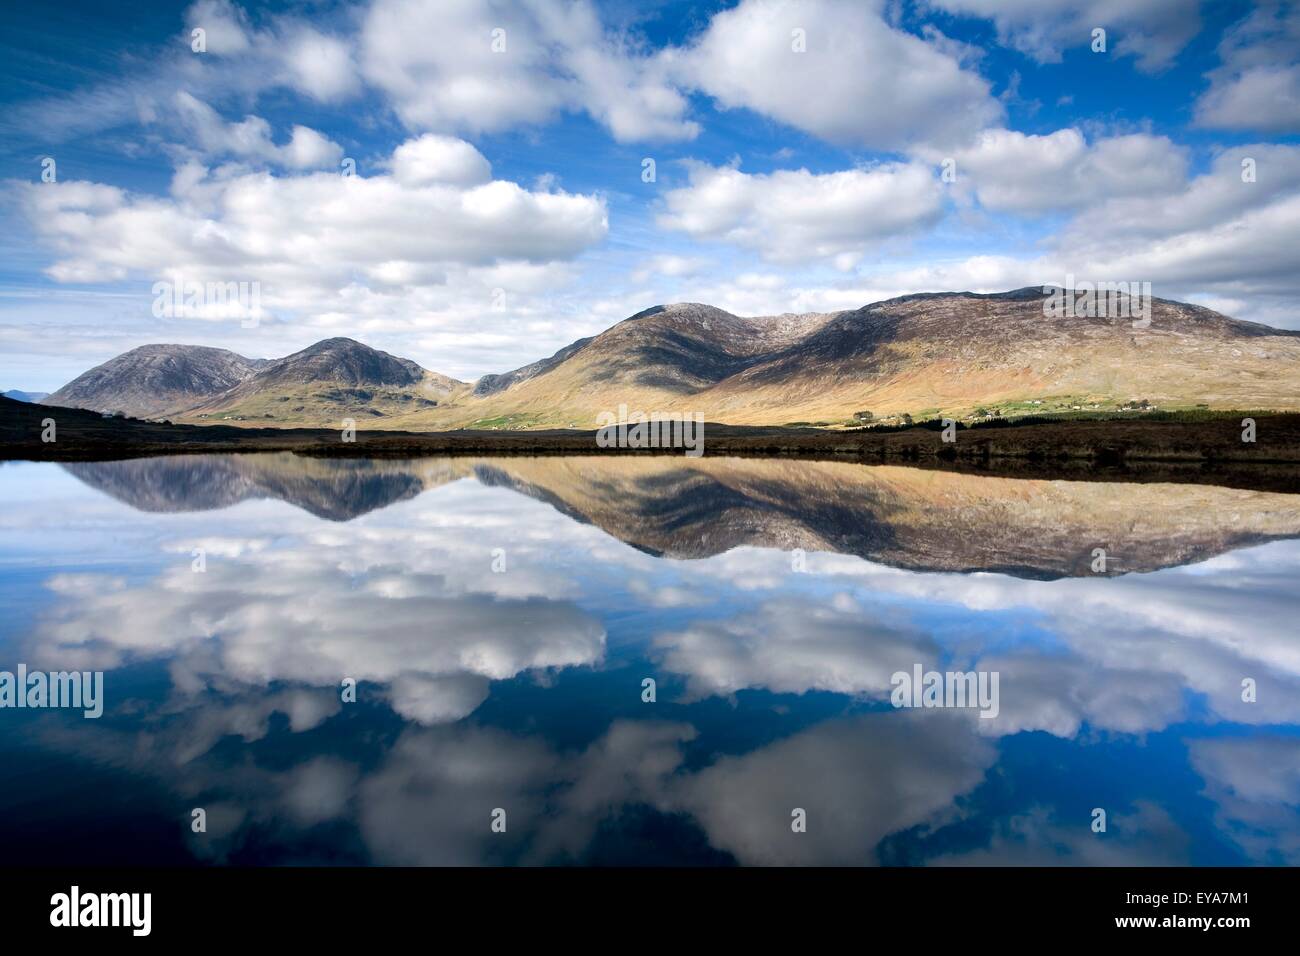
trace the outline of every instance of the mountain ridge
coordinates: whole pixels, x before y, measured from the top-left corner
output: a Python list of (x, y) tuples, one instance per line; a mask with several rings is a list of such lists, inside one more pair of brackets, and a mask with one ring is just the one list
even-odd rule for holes
[[(1149, 326), (1135, 326), (1130, 317), (1055, 317), (1045, 314), (1043, 287), (1027, 287), (1002, 293), (920, 292), (833, 312), (741, 317), (701, 302), (654, 305), (528, 365), (465, 383), (344, 337), (327, 339), (278, 360), (251, 360), (238, 356), (225, 378), (201, 375), (152, 407), (185, 420), (332, 426), (349, 416), (370, 426), (407, 429), (591, 427), (600, 413), (624, 405), (635, 411), (695, 414), (730, 424), (840, 424), (943, 413), (967, 418), (993, 406), (1004, 412), (1055, 411), (1123, 406), (1300, 409), (1300, 332), (1233, 319), (1199, 305), (1149, 298)], [(77, 395), (91, 395), (103, 410), (126, 410), (121, 393), (138, 400), (139, 385), (126, 381), (116, 390), (95, 374), (147, 349), (199, 350), (203, 347), (142, 346), (91, 370), (45, 400), (64, 405)]]
[(44, 398), (42, 404), (56, 406), (86, 408), (94, 411), (117, 412), (138, 417), (153, 417), (188, 408), (201, 398), (231, 388), (253, 374), (265, 360), (250, 359), (226, 349), (176, 344), (149, 344), (132, 349), (89, 370)]

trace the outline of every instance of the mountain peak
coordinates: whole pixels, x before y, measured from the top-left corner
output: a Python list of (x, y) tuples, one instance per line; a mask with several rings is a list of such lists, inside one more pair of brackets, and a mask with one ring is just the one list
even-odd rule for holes
[(54, 406), (85, 408), (96, 411), (118, 411), (138, 417), (160, 416), (187, 406), (204, 397), (234, 387), (252, 375), (264, 363), (221, 348), (174, 344), (149, 344), (132, 349), (86, 372), (44, 399), (42, 403)]
[(414, 361), (394, 356), (347, 337), (335, 337), (319, 341), (308, 347), (269, 364), (257, 374), (260, 384), (331, 382), (352, 386), (369, 385), (408, 385), (417, 383), (424, 378), (425, 370)]

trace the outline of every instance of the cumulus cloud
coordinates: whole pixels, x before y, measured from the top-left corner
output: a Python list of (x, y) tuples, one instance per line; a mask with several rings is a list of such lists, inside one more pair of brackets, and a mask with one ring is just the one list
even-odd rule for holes
[[(552, 265), (572, 258), (604, 238), (608, 220), (603, 198), (557, 191), (529, 191), (510, 181), (492, 180), (486, 160), (465, 142), (436, 138), (405, 143), (394, 152), (391, 174), (344, 176), (334, 173), (284, 176), (189, 166), (173, 181), (173, 196), (161, 198), (79, 181), (18, 187), (22, 206), (37, 235), (57, 253), (49, 274), (60, 281), (179, 277), (189, 281), (260, 281), (264, 307), (311, 312), (326, 323), (330, 314), (362, 311), (367, 279), (380, 287), (393, 284), (438, 285), (452, 272), (469, 281), (471, 270)], [(315, 152), (311, 143), (296, 137), (288, 149)]]
[[(965, 67), (950, 44), (930, 42), (886, 24), (880, 0), (808, 0), (799, 4), (780, 0), (747, 0), (715, 15), (703, 33), (688, 46), (664, 53), (683, 82), (704, 92), (724, 108), (747, 108), (836, 143), (894, 150), (910, 144), (958, 142), (1000, 119), (1001, 109), (983, 78)], [(804, 30), (806, 52), (794, 52), (795, 30)]]
[(910, 234), (937, 221), (942, 213), (942, 191), (934, 170), (918, 164), (897, 163), (816, 175), (805, 169), (779, 171), (769, 174), (747, 174), (736, 168), (689, 164), (689, 186), (667, 191), (658, 221), (662, 227), (683, 232), (694, 238), (729, 242), (758, 252), (767, 259), (785, 262), (827, 258), (846, 268), (874, 244), (891, 237)]
[(392, 172), (398, 182), (405, 186), (421, 186), (439, 182), (463, 186), (478, 185), (491, 180), (491, 166), (483, 155), (472, 145), (460, 139), (432, 134), (427, 134), (416, 139), (405, 142), (394, 151), (392, 158)]
[(480, 133), (547, 121), (563, 110), (586, 110), (621, 141), (694, 138), (699, 127), (685, 117), (689, 103), (668, 81), (656, 60), (640, 53), (628, 38), (607, 33), (592, 4), (507, 3), (496, 0), (457, 0), (451, 3), (422, 0), (377, 0), (367, 12), (359, 37), (361, 68), (368, 82), (385, 93), (406, 126), (419, 130)]
[[(1044, 138), (1064, 147), (1077, 143), (1073, 134), (1036, 137), (1000, 132), (958, 161), (958, 194), (972, 194), (994, 211), (1067, 212), (1072, 215), (1032, 251), (933, 257), (872, 270), (834, 284), (783, 281), (752, 307), (757, 311), (848, 309), (896, 295), (943, 290), (990, 292), (1065, 281), (1068, 275), (1095, 280), (1152, 281), (1154, 295), (1204, 304), (1238, 317), (1292, 329), (1300, 328), (1294, 305), (1300, 284), (1300, 150), (1293, 146), (1260, 143), (1220, 150), (1203, 173), (1184, 176), (1182, 151), (1155, 136), (1118, 137), (1054, 154)], [(1003, 170), (994, 158), (1022, 156), (1024, 165)], [(1249, 161), (1256, 174), (1254, 181), (1243, 180), (1243, 163)], [(1082, 184), (1092, 184), (1107, 191), (1090, 194)], [(1159, 165), (1141, 169), (1144, 155)]]
[(315, 130), (301, 125), (294, 125), (290, 142), (280, 146), (273, 144), (270, 124), (260, 117), (251, 115), (238, 123), (227, 122), (212, 108), (185, 91), (179, 91), (175, 97), (175, 107), (182, 120), (191, 131), (197, 144), (204, 153), (212, 156), (264, 161), (296, 169), (308, 169), (336, 165), (342, 156), (342, 148)]
[[(1132, 195), (1110, 197), (1067, 226), (1055, 239), (1057, 257), (1080, 264), (1075, 274), (1133, 275), (1169, 286), (1293, 294), (1299, 290), (1296, 251), (1300, 246), (1300, 150), (1295, 147), (1258, 144), (1221, 151), (1207, 172), (1187, 181), (1180, 190), (1162, 197)], [(1258, 174), (1254, 182), (1243, 178), (1243, 160), (1253, 160)]]
[(336, 37), (326, 35), (308, 27), (302, 27), (290, 38), (285, 55), (285, 64), (290, 76), (290, 85), (321, 102), (333, 102), (345, 98), (356, 91), (359, 84), (351, 48), (347, 42)]
[(1279, 4), (1262, 6), (1227, 31), (1218, 48), (1222, 66), (1210, 72), (1211, 87), (1195, 102), (1195, 121), (1198, 126), (1231, 130), (1252, 130), (1282, 134), (1300, 132), (1300, 5)]
[(931, 6), (955, 14), (991, 20), (996, 27), (1000, 42), (1022, 52), (1041, 63), (1058, 63), (1066, 49), (1090, 50), (1093, 28), (1105, 28), (1110, 55), (1135, 57), (1137, 68), (1151, 73), (1166, 68), (1200, 29), (1199, 0), (928, 0)]
[[(1165, 137), (1140, 134), (1106, 137), (1088, 144), (1079, 129), (1067, 128), (1045, 135), (1026, 134), (1006, 129), (984, 130), (971, 146), (954, 151), (957, 188), (973, 190), (985, 209), (1029, 214), (1094, 205), (1115, 197), (1165, 197), (1185, 187), (1187, 164), (1186, 152)], [(928, 157), (937, 162), (945, 158), (930, 150)]]

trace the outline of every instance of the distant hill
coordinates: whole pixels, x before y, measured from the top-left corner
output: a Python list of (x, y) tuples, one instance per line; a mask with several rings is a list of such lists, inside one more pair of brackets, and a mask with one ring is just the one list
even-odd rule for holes
[(1149, 327), (1135, 327), (1131, 318), (1045, 316), (1041, 288), (994, 294), (930, 293), (906, 296), (840, 312), (742, 318), (712, 306), (690, 303), (655, 306), (521, 368), (463, 383), (347, 338), (329, 339), (280, 360), (254, 362), (221, 350), (157, 345), (135, 350), (87, 373), (49, 397), (46, 402), (192, 421), (335, 427), (345, 417), (365, 426), (414, 430), (594, 427), (601, 412), (633, 411), (701, 414), (710, 422), (755, 425), (809, 424), (847, 425), (866, 420), (1097, 410), (1179, 408), (1300, 409), (1300, 333), (1233, 319), (1199, 306), (1153, 299)]
[(466, 384), (424, 369), (418, 363), (382, 352), (348, 338), (330, 338), (281, 359), (267, 363), (233, 387), (192, 405), (186, 412), (188, 420), (281, 421), (336, 425), (341, 418), (354, 417), (360, 426), (365, 418), (380, 418), (434, 409), (452, 390), (467, 390)]
[(4, 397), (19, 401), (31, 403), (36, 403), (40, 402), (47, 397), (50, 393), (42, 392), (29, 392), (16, 389), (1, 392), (0, 394)]
[(80, 408), (103, 412), (118, 412), (140, 418), (162, 417), (194, 405), (197, 401), (229, 389), (253, 374), (263, 361), (249, 359), (224, 349), (187, 345), (160, 344), (143, 346), (127, 352), (84, 373), (43, 400), (46, 405)]

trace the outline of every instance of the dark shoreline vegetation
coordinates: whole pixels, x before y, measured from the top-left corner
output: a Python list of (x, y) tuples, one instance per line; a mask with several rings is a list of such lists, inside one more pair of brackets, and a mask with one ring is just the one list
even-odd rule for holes
[[(857, 460), (867, 464), (898, 464), (1004, 477), (1097, 481), (1178, 482), (1300, 493), (1300, 413), (1197, 411), (1102, 417), (998, 419), (959, 426), (956, 443), (943, 443), (939, 420), (905, 425), (881, 425), (845, 430), (705, 424), (705, 454), (713, 456), (788, 457), (827, 460)], [(156, 423), (127, 418), (105, 418), (97, 412), (30, 404), (0, 398), (0, 460), (95, 461), (180, 454), (282, 452), (318, 457), (406, 458), (445, 455), (683, 455), (682, 449), (598, 448), (593, 430), (405, 432), (358, 429), (354, 442), (343, 442), (338, 429), (290, 429)], [(1257, 442), (1242, 442), (1242, 418), (1256, 420)], [(57, 441), (41, 442), (42, 419), (56, 421)]]

